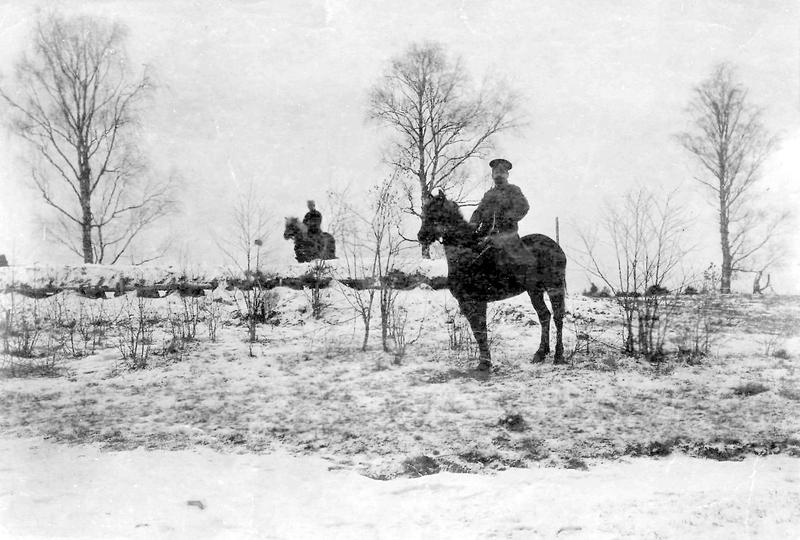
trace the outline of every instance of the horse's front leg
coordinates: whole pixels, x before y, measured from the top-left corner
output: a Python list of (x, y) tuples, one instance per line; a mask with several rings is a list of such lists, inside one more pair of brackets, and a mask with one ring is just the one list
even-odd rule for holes
[(487, 320), (487, 303), (484, 301), (477, 301), (465, 300), (459, 302), (461, 310), (471, 327), (475, 341), (477, 342), (479, 350), (479, 363), (477, 369), (481, 371), (488, 371), (491, 367), (491, 358), (488, 341)]

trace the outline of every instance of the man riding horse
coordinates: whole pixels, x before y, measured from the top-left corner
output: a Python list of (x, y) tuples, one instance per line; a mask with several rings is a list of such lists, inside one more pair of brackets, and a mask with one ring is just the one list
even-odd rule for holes
[(315, 200), (308, 200), (307, 203), (308, 211), (305, 215), (302, 222), (307, 227), (309, 235), (317, 235), (321, 234), (322, 215), (315, 207)]
[(315, 245), (318, 251), (322, 242), (322, 232), (321, 227), (322, 219), (322, 215), (315, 207), (315, 200), (308, 200), (307, 203), (308, 211), (301, 222), (306, 225), (309, 238)]
[(494, 186), (486, 192), (470, 219), (470, 223), (475, 226), (475, 236), (482, 238), (487, 252), (490, 247), (495, 248), (497, 263), (502, 266), (511, 265), (511, 270), (535, 263), (532, 254), (523, 244), (518, 233), (518, 223), (527, 213), (530, 207), (527, 200), (518, 186), (509, 183), (508, 179), (512, 164), (506, 159), (499, 158), (490, 161)]
[(321, 230), (322, 214), (316, 210), (314, 201), (310, 199), (307, 203), (309, 210), (305, 215), (302, 222), (296, 217), (287, 217), (283, 237), (294, 242), (295, 259), (302, 263), (318, 259), (336, 259), (334, 236)]
[[(438, 240), (444, 245), (448, 268), (448, 288), (458, 303), (461, 312), (468, 321), (479, 350), (478, 371), (486, 372), (492, 367), (487, 325), (487, 304), (527, 292), (541, 324), (540, 344), (533, 357), (533, 362), (541, 362), (550, 352), (550, 331), (551, 317), (555, 321), (556, 337), (554, 364), (563, 363), (563, 323), (565, 308), (564, 302), (566, 287), (566, 256), (556, 241), (542, 234), (530, 234), (520, 239), (517, 232), (517, 223), (528, 213), (529, 205), (518, 186), (508, 184), (508, 173), (512, 164), (503, 158), (490, 161), (495, 186), (486, 193), (469, 221), (465, 221), (456, 203), (447, 200), (443, 191), (433, 196), (425, 203), (421, 226), (417, 238), (424, 246)], [(546, 292), (554, 311), (549, 310), (544, 298)]]

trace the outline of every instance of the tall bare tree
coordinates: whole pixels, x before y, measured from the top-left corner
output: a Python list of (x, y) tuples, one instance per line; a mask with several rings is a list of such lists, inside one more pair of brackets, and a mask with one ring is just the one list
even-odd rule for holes
[[(504, 87), (485, 84), (482, 89), (475, 91), (460, 59), (451, 60), (440, 43), (413, 44), (401, 55), (391, 61), (387, 71), (372, 89), (370, 95), (369, 118), (393, 129), (396, 135), (386, 160), (411, 180), (406, 186), (407, 211), (421, 218), (426, 203), (435, 189), (457, 187), (462, 192), (465, 180), (462, 167), (472, 157), (482, 157), (491, 146), (495, 135), (519, 125), (518, 96)], [(423, 257), (431, 256), (428, 247), (422, 246)], [(461, 194), (453, 193), (450, 198), (459, 199)], [(414, 200), (418, 188), (419, 200)]]
[(133, 78), (129, 73), (124, 47), (127, 32), (121, 25), (86, 16), (66, 17), (55, 14), (39, 20), (34, 31), (31, 50), (23, 55), (16, 68), (14, 92), (2, 87), (0, 95), (11, 108), (12, 129), (30, 144), (34, 156), (31, 162), (32, 181), (44, 200), (56, 213), (54, 237), (88, 263), (115, 263), (145, 228), (172, 209), (170, 194), (171, 181), (150, 179), (134, 139), (139, 104), (151, 88), (149, 77)]
[(787, 218), (786, 213), (777, 213), (770, 216), (756, 210), (754, 204), (755, 190), (764, 162), (776, 145), (776, 138), (768, 132), (763, 123), (762, 111), (749, 103), (747, 90), (736, 81), (733, 68), (726, 63), (715, 67), (710, 77), (695, 88), (688, 108), (694, 122), (692, 129), (679, 135), (682, 146), (692, 154), (700, 164), (701, 174), (695, 179), (709, 189), (718, 207), (719, 229), (722, 255), (720, 285), (721, 293), (730, 293), (732, 273), (743, 270), (748, 261), (773, 240), (777, 229)]

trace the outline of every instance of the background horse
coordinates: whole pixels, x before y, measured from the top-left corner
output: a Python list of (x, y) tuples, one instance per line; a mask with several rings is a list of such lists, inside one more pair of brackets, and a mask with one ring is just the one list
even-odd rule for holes
[(564, 363), (562, 335), (566, 287), (566, 256), (558, 244), (549, 237), (539, 234), (528, 235), (522, 238), (523, 245), (530, 250), (536, 261), (534, 265), (516, 266), (499, 264), (495, 248), (486, 246), (475, 238), (474, 229), (463, 217), (457, 204), (440, 193), (429, 200), (426, 204), (418, 239), (423, 244), (429, 244), (436, 240), (442, 240), (448, 264), (448, 286), (469, 323), (480, 352), (479, 370), (488, 370), (491, 366), (487, 332), (487, 303), (506, 299), (527, 291), (541, 324), (541, 341), (532, 361), (541, 362), (550, 351), (549, 341), (551, 314), (544, 300), (544, 292), (548, 294), (553, 309), (556, 331), (554, 363)]
[(285, 222), (284, 239), (290, 239), (294, 241), (294, 248), (296, 260), (301, 263), (310, 261), (316, 259), (335, 259), (335, 241), (332, 235), (324, 231), (319, 235), (309, 235), (305, 224), (295, 217), (286, 217)]

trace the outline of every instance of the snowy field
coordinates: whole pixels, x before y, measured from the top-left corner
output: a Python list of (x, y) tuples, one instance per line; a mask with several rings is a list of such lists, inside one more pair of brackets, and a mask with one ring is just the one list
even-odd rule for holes
[[(0, 450), (5, 464), (0, 472), (0, 522), (7, 537), (346, 538), (735, 538), (792, 538), (800, 528), (800, 377), (798, 373), (800, 298), (732, 296), (710, 303), (711, 353), (699, 359), (671, 355), (660, 365), (624, 357), (618, 350), (617, 312), (612, 300), (569, 296), (565, 335), (569, 366), (529, 363), (540, 337), (535, 314), (524, 296), (492, 305), (490, 328), (495, 367), (488, 379), (474, 375), (475, 353), (450, 293), (420, 288), (398, 293), (397, 306), (405, 316), (406, 351), (382, 352), (376, 310), (368, 351), (360, 351), (363, 327), (346, 297), (351, 292), (336, 284), (323, 291), (321, 318), (313, 319), (309, 291), (275, 288), (268, 323), (257, 326), (257, 342), (249, 344), (240, 293), (218, 289), (211, 298), (187, 299), (175, 295), (141, 302), (153, 329), (147, 369), (129, 370), (121, 359), (121, 323), (140, 305), (134, 294), (94, 301), (68, 292), (37, 301), (13, 295), (13, 310), (68, 326), (79, 315), (94, 322), (93, 344), (77, 343), (84, 356), (53, 358), (54, 377), (20, 376), (19, 359), (5, 354), (0, 389)], [(195, 338), (176, 347), (174, 323), (192, 301), (198, 303)], [(679, 328), (691, 327), (702, 300), (687, 296), (675, 318)], [(37, 337), (42, 347), (53, 341), (56, 325)], [(220, 319), (214, 342), (206, 330), (212, 317)], [(679, 332), (667, 340), (674, 349), (687, 338)], [(4, 311), (12, 306), (12, 294), (0, 295)]]
[(536, 466), (526, 469), (515, 468), (489, 475), (441, 474), (379, 482), (333, 466), (328, 461), (312, 456), (297, 457), (281, 452), (264, 454), (217, 452), (208, 449), (103, 451), (96, 446), (60, 445), (35, 439), (0, 439), (0, 454), (5, 464), (0, 472), (0, 533), (5, 538), (216, 538), (220, 539), (265, 538), (385, 539), (408, 538), (479, 539), (489, 538), (666, 539), (796, 538), (800, 516), (800, 469), (797, 458), (783, 456), (751, 457), (735, 462), (708, 461), (679, 455), (660, 458), (634, 458), (599, 463), (587, 471)]

